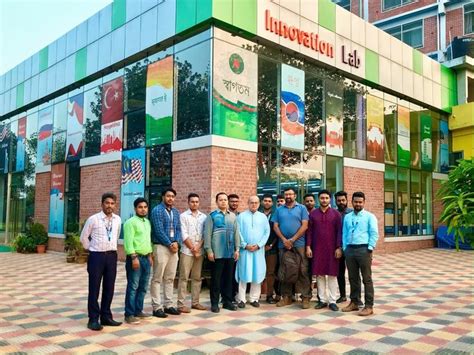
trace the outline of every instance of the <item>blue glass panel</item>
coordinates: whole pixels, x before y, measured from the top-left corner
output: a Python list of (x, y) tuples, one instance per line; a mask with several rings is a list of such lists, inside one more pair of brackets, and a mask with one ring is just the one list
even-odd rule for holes
[(109, 34), (99, 40), (99, 51), (98, 66), (98, 70), (100, 70), (110, 65), (111, 40), (111, 35)]
[(9, 90), (11, 87), (11, 71), (7, 71), (4, 76), (5, 78), (5, 90)]
[(156, 0), (142, 0), (140, 1), (141, 5), (141, 11), (142, 13), (150, 9), (157, 4), (158, 1)]
[(99, 12), (99, 37), (101, 37), (107, 34), (111, 31), (111, 9), (112, 9), (111, 5), (109, 5), (103, 9)]
[(141, 27), (140, 50), (144, 49), (156, 44), (157, 32), (156, 28), (157, 26), (157, 9), (156, 7), (141, 15)]
[(87, 20), (87, 28), (88, 26), (87, 35), (87, 43), (89, 44), (93, 42), (99, 38), (99, 13), (97, 13), (91, 17)]
[(33, 76), (31, 80), (31, 101), (34, 101), (38, 99), (39, 80), (39, 75), (35, 75), (37, 76)]
[(58, 62), (62, 60), (66, 57), (66, 35), (63, 35), (63, 36), (59, 38), (56, 42), (57, 42), (56, 47), (57, 56), (56, 58), (56, 62)]
[(17, 72), (18, 68), (16, 65), (11, 71), (11, 87), (13, 87), (17, 85), (18, 83), (18, 76)]
[(4, 75), (0, 75), (0, 93), (3, 93), (5, 90), (5, 77)]
[(125, 25), (125, 56), (127, 57), (138, 52), (140, 49), (140, 17), (138, 17), (133, 20), (129, 22)]
[(72, 54), (76, 51), (76, 29), (74, 28), (66, 34), (66, 56), (68, 56)]
[(56, 90), (58, 90), (64, 87), (65, 85), (65, 78), (66, 62), (67, 61), (63, 60), (56, 64)]
[(126, 20), (127, 22), (141, 14), (141, 6), (140, 1), (134, 0), (127, 0), (126, 5)]
[(54, 65), (47, 70), (47, 90), (48, 94), (54, 92), (56, 83), (55, 80), (56, 74), (56, 70), (57, 66), (55, 65)]
[(99, 49), (98, 51), (99, 46), (99, 42), (95, 42), (87, 46), (87, 75), (93, 74), (93, 73), (97, 72), (98, 68), (98, 59)]
[(120, 61), (124, 59), (125, 45), (125, 26), (121, 26), (121, 27), (117, 29), (111, 33), (113, 46), (112, 45), (111, 59), (111, 63), (115, 63)]
[(25, 60), (24, 67), (25, 79), (27, 79), (31, 77), (32, 75), (31, 68), (32, 70), (32, 58), (30, 57)]
[(51, 66), (55, 64), (57, 59), (57, 41), (55, 41), (48, 45), (48, 65)]
[(87, 22), (83, 22), (77, 27), (76, 32), (76, 46), (77, 50), (78, 50), (86, 46), (87, 44)]
[(38, 94), (39, 98), (41, 98), (45, 96), (47, 92), (47, 70), (43, 71), (39, 74), (39, 89)]
[(74, 82), (75, 78), (75, 55), (72, 55), (66, 58), (65, 82), (65, 85), (68, 85)]
[(24, 104), (27, 104), (31, 102), (31, 80), (29, 79), (30, 80), (26, 80), (24, 84)]
[(157, 42), (160, 42), (174, 35), (175, 33), (175, 20), (176, 0), (168, 0), (161, 2), (158, 6), (158, 15), (157, 38)]

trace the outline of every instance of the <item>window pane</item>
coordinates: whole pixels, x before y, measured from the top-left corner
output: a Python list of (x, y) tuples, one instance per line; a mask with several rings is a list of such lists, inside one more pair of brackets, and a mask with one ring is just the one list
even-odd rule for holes
[(440, 135), (439, 118), (439, 114), (435, 112), (431, 111), (430, 110), (430, 115), (432, 119), (432, 155), (433, 153), (432, 160), (432, 170), (438, 172), (440, 171), (440, 159), (439, 161), (440, 153)]
[(80, 170), (79, 161), (74, 162), (66, 164), (66, 177), (65, 196), (65, 200), (66, 232), (79, 232), (79, 204), (80, 196), (79, 198), (80, 182)]
[(344, 156), (352, 158), (366, 159), (366, 117), (365, 106), (364, 87), (351, 81), (350, 84), (345, 86), (344, 95), (343, 111), (344, 119), (343, 133), (344, 137)]
[(415, 235), (421, 234), (422, 210), (421, 185), (421, 181), (420, 172), (412, 170), (411, 172), (410, 191), (410, 206), (411, 204), (410, 213), (410, 234)]
[(266, 60), (259, 56), (258, 81), (258, 139), (260, 143), (276, 144), (279, 134), (277, 117), (278, 89), (278, 64), (274, 62)]
[(172, 158), (171, 149), (171, 144), (166, 144), (153, 147), (149, 151), (149, 169), (147, 169), (149, 175), (148, 178), (148, 184), (164, 188), (171, 185), (171, 169), (172, 165), (171, 156)]
[(66, 182), (65, 191), (68, 192), (79, 192), (80, 188), (80, 170), (79, 161), (74, 161), (76, 162), (67, 163), (66, 166)]
[(403, 34), (402, 35), (402, 41), (411, 46), (415, 48), (422, 47), (423, 47), (423, 31), (421, 27), (419, 28), (407, 31), (404, 30)]
[(388, 101), (384, 101), (384, 123), (385, 145), (384, 154), (386, 163), (396, 164), (397, 160), (396, 154), (397, 150), (397, 130), (396, 119), (397, 105)]
[(398, 186), (397, 201), (397, 205), (398, 235), (409, 235), (409, 199), (408, 195), (409, 191), (409, 169), (399, 168), (398, 171), (398, 178), (397, 182)]
[(66, 150), (66, 131), (61, 131), (63, 132), (55, 133), (53, 136), (52, 157), (52, 163), (57, 163), (62, 162), (65, 160)]
[(277, 152), (275, 147), (271, 147), (266, 145), (259, 144), (259, 149), (257, 154), (258, 177), (257, 192), (259, 196), (267, 193), (274, 194), (278, 194), (279, 192), (277, 186), (278, 173), (277, 169)]
[(382, 99), (368, 94), (367, 99), (367, 159), (373, 161), (383, 163), (384, 161), (384, 108)]
[(429, 172), (422, 172), (422, 235), (428, 235), (433, 234), (433, 226), (432, 205), (432, 174)]
[(401, 26), (395, 26), (397, 27), (390, 28), (385, 30), (387, 33), (391, 35), (400, 40), (401, 40)]
[(303, 182), (300, 175), (301, 171), (301, 153), (299, 152), (285, 150), (281, 150), (281, 154), (280, 157), (281, 161), (280, 182), (280, 192), (287, 188), (291, 187), (296, 190), (297, 196), (297, 201), (302, 200), (301, 199), (304, 194), (304, 190), (301, 183)]
[(416, 168), (420, 168), (420, 163), (421, 159), (420, 152), (420, 112), (417, 110), (412, 110), (410, 113), (410, 139), (411, 161), (411, 166)]
[(306, 115), (304, 124), (304, 130), (305, 150), (320, 154), (324, 154), (325, 148), (325, 120), (323, 114), (325, 101), (324, 90), (324, 82), (322, 78), (310, 72), (305, 72), (305, 113)]
[(385, 166), (384, 183), (384, 190), (385, 188), (384, 197), (384, 230), (386, 236), (392, 236), (396, 235), (395, 216), (396, 207), (395, 202), (396, 202), (395, 195), (396, 168), (391, 166)]
[(146, 61), (140, 61), (125, 68), (125, 81), (124, 85), (125, 89), (125, 103), (124, 109), (126, 113), (133, 110), (140, 109), (145, 107), (146, 85)]
[(84, 92), (84, 125), (83, 129), (84, 135), (84, 141), (85, 157), (100, 155), (101, 131), (101, 86), (99, 86), (94, 89)]
[(396, 7), (401, 5), (401, 0), (383, 0), (383, 9), (384, 11), (391, 8)]
[(464, 5), (464, 32), (465, 34), (469, 34), (474, 33), (474, 4)]
[(125, 143), (124, 149), (131, 149), (145, 146), (145, 112), (144, 109), (130, 113), (125, 116), (125, 135), (124, 139)]
[(342, 190), (343, 184), (343, 159), (339, 157), (326, 156), (326, 188), (333, 194), (338, 191)]

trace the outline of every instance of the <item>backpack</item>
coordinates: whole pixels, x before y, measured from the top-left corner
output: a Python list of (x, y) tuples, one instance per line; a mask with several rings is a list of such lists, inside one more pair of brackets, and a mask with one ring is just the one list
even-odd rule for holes
[(293, 284), (297, 282), (300, 272), (302, 262), (300, 254), (293, 248), (289, 250), (285, 249), (282, 256), (280, 266), (278, 272), (278, 279), (282, 282), (289, 283)]

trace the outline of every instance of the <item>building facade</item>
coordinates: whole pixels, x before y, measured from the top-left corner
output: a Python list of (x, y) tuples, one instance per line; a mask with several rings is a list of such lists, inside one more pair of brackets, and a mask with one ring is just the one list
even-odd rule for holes
[(379, 219), (379, 252), (395, 252), (433, 246), (441, 205), (433, 198), (448, 170), (450, 145), (447, 119), (458, 98), (456, 72), (328, 0), (273, 1), (163, 0), (117, 0), (0, 78), (0, 228), (6, 241), (23, 230), (33, 218), (48, 227), (51, 248), (61, 250), (65, 233), (78, 231), (85, 219), (100, 208), (100, 195), (108, 190), (119, 195), (119, 214), (126, 220), (133, 212), (133, 200), (140, 195), (149, 198), (152, 206), (159, 202), (162, 189), (172, 185), (178, 192), (177, 207), (184, 210), (188, 192), (200, 193), (202, 208), (207, 212), (214, 208), (214, 195), (220, 191), (240, 194), (244, 204), (250, 194), (277, 193), (289, 186), (296, 188), (299, 197), (326, 188), (333, 192), (343, 189), (350, 193), (361, 190), (367, 194), (367, 207)]

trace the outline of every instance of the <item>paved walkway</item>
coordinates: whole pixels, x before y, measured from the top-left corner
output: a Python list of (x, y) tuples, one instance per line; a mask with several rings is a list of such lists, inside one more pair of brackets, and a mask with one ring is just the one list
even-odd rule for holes
[[(187, 353), (191, 354), (208, 353), (234, 354), (249, 353), (283, 354), (288, 353), (336, 353), (363, 354), (382, 353), (405, 354), (425, 353), (454, 354), (474, 351), (473, 253), (432, 249), (399, 254), (374, 256), (374, 273), (376, 304), (374, 317), (363, 318), (356, 315), (326, 310), (302, 310), (298, 305), (282, 308), (264, 304), (258, 309), (250, 307), (234, 312), (223, 310), (219, 314), (195, 311), (188, 315), (171, 316), (166, 319), (154, 319), (136, 326), (107, 327), (101, 332), (89, 331), (86, 327), (87, 274), (85, 265), (67, 264), (63, 254), (26, 255), (11, 253), (0, 253), (0, 353), (18, 352), (35, 353)], [(124, 264), (120, 264), (113, 306), (116, 319), (122, 320), (125, 283)], [(203, 302), (209, 306), (208, 292), (203, 295)], [(149, 295), (146, 302), (149, 311)]]

